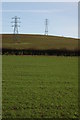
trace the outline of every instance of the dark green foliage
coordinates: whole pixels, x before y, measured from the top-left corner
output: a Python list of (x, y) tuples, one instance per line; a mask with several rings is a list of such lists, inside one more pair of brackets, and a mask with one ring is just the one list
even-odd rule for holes
[(55, 50), (56, 49), (52, 50), (32, 50), (34, 49), (30, 50), (32, 49), (24, 50), (25, 49), (20, 50), (16, 49), (18, 50), (14, 49), (2, 49), (2, 54), (5, 55), (3, 54), (8, 55), (51, 55), (64, 56), (80, 56), (80, 52), (78, 51), (76, 51), (74, 50), (75, 51), (69, 50), (62, 49), (61, 51), (61, 49)]

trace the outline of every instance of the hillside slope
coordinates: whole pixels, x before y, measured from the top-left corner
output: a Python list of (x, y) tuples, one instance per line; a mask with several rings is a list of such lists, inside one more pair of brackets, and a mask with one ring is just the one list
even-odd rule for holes
[[(77, 50), (78, 48), (78, 39), (70, 38), (61, 37), (53, 36), (38, 35), (22, 34), (18, 34), (20, 35), (16, 36), (12, 34), (3, 34), (2, 37), (2, 48), (5, 49), (3, 48), (8, 49), (24, 49), (28, 50), (27, 49), (43, 50), (60, 49), (73, 50)], [(17, 40), (16, 38), (17, 37)]]

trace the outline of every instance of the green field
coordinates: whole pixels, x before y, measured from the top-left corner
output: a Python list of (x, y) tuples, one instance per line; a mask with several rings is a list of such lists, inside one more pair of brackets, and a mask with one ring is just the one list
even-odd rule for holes
[(42, 56), (3, 56), (3, 71), (2, 69), (3, 77), (3, 81), (2, 79), (3, 87), (3, 109), (2, 107), (3, 113), (3, 118), (77, 118), (78, 116), (78, 58), (76, 57), (60, 57)]
[[(71, 50), (75, 50), (79, 49), (78, 45), (79, 39), (70, 38), (55, 36), (50, 36), (40, 35), (24, 34), (15, 35), (11, 34), (3, 34), (2, 37), (2, 48), (15, 49), (33, 49), (37, 50), (35, 49), (39, 50), (54, 49), (62, 49)], [(16, 38), (17, 35), (17, 40)]]

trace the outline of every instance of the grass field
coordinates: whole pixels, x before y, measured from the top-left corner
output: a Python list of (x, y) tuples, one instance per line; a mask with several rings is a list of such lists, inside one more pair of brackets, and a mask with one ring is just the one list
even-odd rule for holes
[(3, 102), (3, 118), (51, 118), (77, 118), (78, 116), (78, 58), (76, 57), (59, 57), (41, 56), (3, 56), (3, 72), (2, 70), (3, 76)]
[(12, 34), (3, 34), (2, 37), (2, 48), (15, 49), (36, 49), (40, 50), (53, 49), (64, 49), (71, 50), (75, 50), (79, 49), (78, 44), (78, 39), (70, 38), (61, 37), (55, 36), (51, 36), (39, 35), (35, 35), (29, 34), (31, 35), (25, 34), (20, 34), (17, 36), (17, 40), (16, 37), (15, 38), (13, 34)]

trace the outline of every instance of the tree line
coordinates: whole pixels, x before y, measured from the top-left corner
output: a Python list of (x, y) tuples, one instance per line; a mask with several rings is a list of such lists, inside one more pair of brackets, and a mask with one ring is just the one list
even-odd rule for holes
[(8, 55), (50, 55), (54, 56), (52, 55), (59, 56), (80, 56), (80, 51), (76, 50), (72, 50), (60, 49), (55, 49), (41, 50), (27, 49), (28, 50), (24, 49), (9, 49), (3, 48), (2, 51), (2, 55), (5, 55), (3, 54)]

